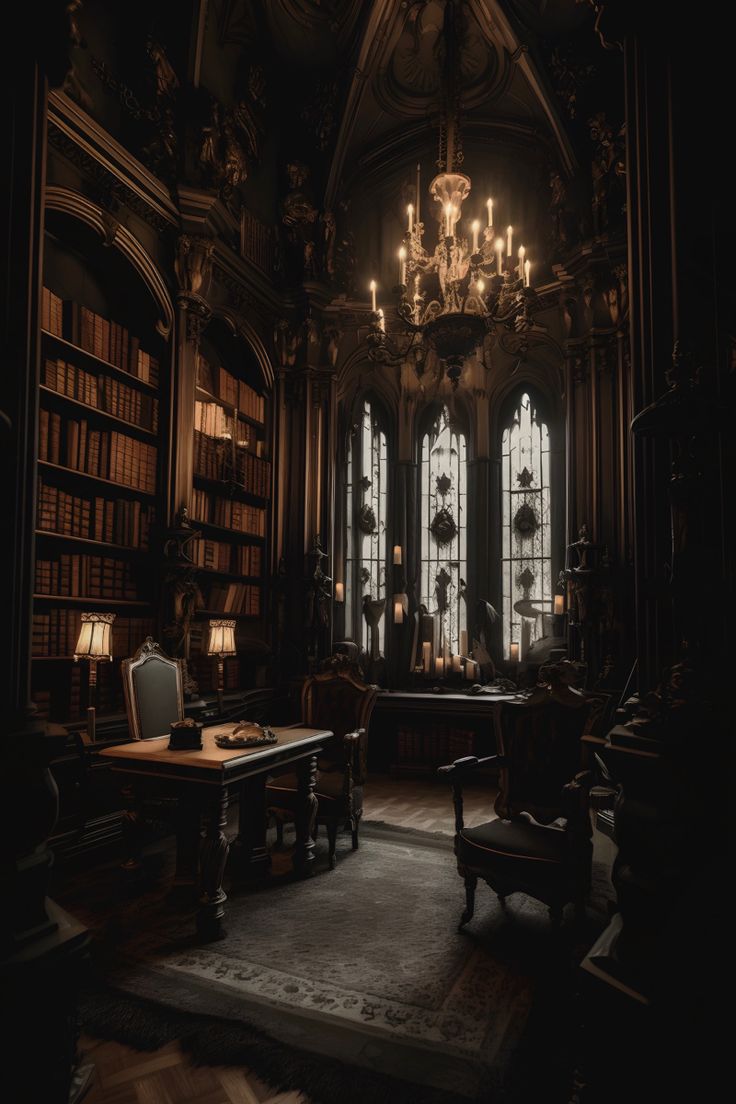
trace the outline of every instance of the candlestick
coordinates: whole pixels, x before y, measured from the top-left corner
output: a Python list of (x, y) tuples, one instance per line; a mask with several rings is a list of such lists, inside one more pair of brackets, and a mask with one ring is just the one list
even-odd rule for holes
[(522, 244), (519, 248), (518, 253), (519, 264), (518, 265), (518, 276), (524, 285), (524, 262), (525, 248)]
[(399, 625), (403, 623), (404, 616), (403, 605), (402, 601), (396, 600), (394, 603), (394, 623)]
[(527, 259), (524, 264), (525, 284), (526, 287), (530, 287), (530, 274), (531, 262)]
[(422, 662), (423, 670), (427, 675), (430, 674), (431, 668), (431, 644), (428, 640), (422, 643)]
[(394, 565), (402, 565), (402, 549), (400, 545), (398, 545), (393, 547), (393, 561)]
[(444, 677), (444, 659), (442, 656), (438, 656), (435, 662), (435, 672), (436, 676), (441, 678)]
[(344, 603), (344, 583), (340, 582), (335, 582), (335, 589), (334, 598), (336, 603)]
[(468, 631), (464, 629), (460, 631), (460, 651), (461, 655), (466, 656), (468, 655)]
[(413, 231), (413, 213), (414, 209), (412, 204), (409, 204), (407, 208), (408, 218), (408, 232), (410, 235)]
[(472, 224), (472, 228), (473, 242), (472, 249), (474, 254), (477, 254), (478, 250), (478, 239), (480, 227), (480, 223), (478, 220), (474, 220)]
[(510, 661), (513, 663), (519, 663), (519, 642), (510, 642)]
[(500, 237), (495, 240), (495, 249), (497, 260), (497, 275), (503, 275), (503, 259), (504, 243), (503, 239)]
[(560, 615), (564, 614), (564, 596), (560, 594), (554, 596), (554, 615)]
[(446, 232), (446, 237), (451, 237), (451, 232), (452, 206), (449, 202), (445, 206)]
[(510, 224), (507, 228), (507, 249), (506, 251), (509, 258), (511, 258), (512, 254), (512, 242), (513, 228)]
[(376, 302), (376, 280), (371, 280), (370, 284), (370, 288), (372, 299), (372, 310), (375, 314), (377, 309)]
[(490, 197), (486, 203), (488, 215), (488, 219), (487, 224), (491, 228), (493, 225), (493, 201)]

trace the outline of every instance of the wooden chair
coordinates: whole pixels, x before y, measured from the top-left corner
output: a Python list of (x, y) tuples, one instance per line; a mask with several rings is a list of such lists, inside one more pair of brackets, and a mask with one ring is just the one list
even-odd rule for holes
[[(504, 706), (499, 733), (499, 754), (481, 759), (468, 756), (438, 770), (439, 775), (452, 783), (455, 811), (455, 850), (458, 872), (465, 882), (466, 906), (460, 921), (460, 929), (473, 918), (477, 878), (482, 878), (497, 894), (503, 908), (508, 895), (521, 891), (548, 905), (552, 921), (559, 924), (564, 906), (572, 900), (581, 912), (590, 883), (592, 859), (592, 832), (588, 807), (589, 771), (580, 771), (582, 734), (589, 708), (584, 696), (571, 690), (564, 703), (549, 694), (531, 704), (513, 703)], [(499, 790), (494, 808), (499, 817), (473, 828), (464, 827), (462, 788), (483, 767), (499, 767)]]
[[(304, 684), (301, 697), (302, 723), (311, 727), (325, 727), (335, 734), (319, 759), (317, 783), (315, 791), (318, 801), (315, 830), (321, 823), (327, 827), (330, 869), (336, 866), (336, 840), (338, 827), (350, 824), (353, 851), (359, 848), (359, 825), (363, 810), (363, 791), (367, 769), (367, 735), (370, 718), (377, 696), (377, 687), (365, 684), (349, 666), (337, 664), (332, 670), (308, 678)], [(281, 843), (284, 822), (293, 820), (297, 796), (297, 781), (294, 773), (273, 778), (267, 786), (267, 805), (269, 812), (276, 817), (278, 839)]]

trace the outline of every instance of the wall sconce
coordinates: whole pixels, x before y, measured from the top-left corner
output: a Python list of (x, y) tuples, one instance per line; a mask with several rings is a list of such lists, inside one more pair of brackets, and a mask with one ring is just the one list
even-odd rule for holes
[(116, 617), (116, 613), (82, 613), (80, 630), (74, 653), (74, 661), (87, 660), (89, 664), (89, 704), (87, 712), (87, 731), (90, 742), (95, 740), (97, 667), (98, 662), (112, 660), (112, 625)]
[(217, 686), (218, 708), (221, 714), (223, 710), (224, 670), (224, 657), (236, 655), (235, 636), (235, 620), (209, 620), (209, 635), (207, 649), (207, 654), (217, 657)]

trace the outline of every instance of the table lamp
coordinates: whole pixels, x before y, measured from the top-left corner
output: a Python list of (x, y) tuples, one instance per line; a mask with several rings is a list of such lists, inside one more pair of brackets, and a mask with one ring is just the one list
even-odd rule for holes
[(116, 617), (116, 613), (82, 613), (80, 630), (74, 653), (74, 661), (86, 660), (90, 663), (89, 676), (89, 694), (87, 716), (87, 730), (90, 741), (95, 740), (95, 717), (97, 674), (97, 663), (105, 660), (112, 661), (112, 625)]
[(224, 669), (224, 657), (236, 655), (235, 638), (235, 620), (209, 620), (209, 635), (207, 649), (208, 654), (217, 657), (217, 685), (218, 707), (221, 713), (223, 709)]

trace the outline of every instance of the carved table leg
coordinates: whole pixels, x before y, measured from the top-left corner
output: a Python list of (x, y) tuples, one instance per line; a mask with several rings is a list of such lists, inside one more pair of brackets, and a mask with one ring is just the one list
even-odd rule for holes
[(227, 788), (222, 786), (212, 797), (209, 812), (207, 831), (202, 844), (200, 859), (201, 867), (201, 889), (200, 904), (197, 916), (197, 930), (200, 940), (208, 942), (224, 938), (225, 932), (222, 925), (227, 897), (222, 885), (229, 846), (224, 830), (227, 820), (228, 797)]
[(233, 845), (236, 854), (231, 860), (231, 867), (235, 867), (238, 877), (248, 881), (261, 879), (269, 874), (271, 863), (266, 841), (267, 821), (265, 775), (259, 775), (246, 780), (240, 787), (239, 802), (239, 834)]
[(195, 898), (197, 893), (197, 879), (200, 842), (200, 805), (190, 790), (184, 787), (177, 801), (176, 820), (176, 865), (171, 897), (178, 898)]
[(296, 816), (296, 841), (293, 856), (293, 865), (295, 872), (301, 876), (308, 876), (313, 872), (314, 856), (314, 842), (312, 836), (317, 815), (318, 801), (314, 793), (317, 768), (317, 756), (314, 755), (300, 762), (297, 768), (298, 778), (298, 790)]
[(123, 810), (121, 826), (124, 850), (123, 869), (130, 873), (137, 873), (141, 868), (142, 839), (142, 822), (140, 812), (140, 797), (137, 784), (132, 780), (127, 780), (121, 788), (121, 794), (123, 805)]

